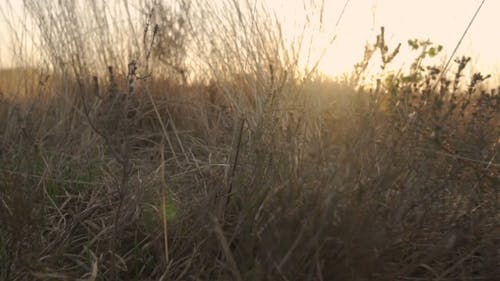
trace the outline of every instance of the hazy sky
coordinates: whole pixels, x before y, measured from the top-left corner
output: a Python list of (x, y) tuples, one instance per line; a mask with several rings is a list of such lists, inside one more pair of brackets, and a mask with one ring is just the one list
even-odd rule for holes
[[(407, 47), (407, 40), (415, 38), (422, 39), (429, 39), (433, 42), (444, 45), (444, 53), (451, 54), (481, 1), (477, 0), (361, 0), (353, 0), (349, 2), (339, 26), (335, 29), (335, 23), (344, 4), (345, 0), (325, 0), (325, 26), (329, 34), (336, 34), (337, 38), (326, 54), (320, 68), (328, 74), (338, 74), (350, 69), (362, 56), (365, 41), (373, 42), (382, 25), (386, 27), (386, 40), (389, 46), (395, 47), (399, 42), (403, 43), (401, 54), (395, 64), (399, 66), (404, 63), (409, 64), (413, 54)], [(472, 56), (475, 66), (485, 72), (500, 71), (500, 36), (496, 35), (496, 28), (500, 6), (500, 0), (486, 0), (482, 8), (455, 55), (467, 55)], [(289, 1), (273, 1), (275, 6), (281, 15), (296, 14), (295, 9), (301, 10), (300, 5), (291, 5)]]
[[(337, 35), (337, 39), (328, 50), (319, 68), (326, 73), (333, 75), (352, 70), (352, 66), (362, 57), (364, 45), (368, 41), (372, 42), (382, 25), (386, 27), (386, 40), (390, 46), (395, 46), (399, 42), (403, 43), (404, 48), (400, 59), (397, 63), (407, 62), (411, 54), (406, 47), (407, 40), (412, 38), (429, 39), (434, 42), (444, 45), (446, 53), (451, 53), (475, 11), (482, 0), (350, 0), (339, 26), (335, 28), (335, 23), (346, 0), (325, 0), (325, 13), (324, 18), (325, 32), (324, 39), (319, 34), (318, 41), (318, 48), (325, 45), (332, 34)], [(498, 23), (498, 15), (500, 11), (500, 0), (487, 0), (464, 40), (456, 55), (462, 55), (466, 54), (472, 56), (476, 66), (485, 72), (500, 71), (500, 38), (495, 28)], [(310, 0), (268, 0), (264, 2), (275, 10), (277, 15), (290, 23), (303, 17), (303, 3)], [(8, 44), (6, 34), (5, 22), (0, 18), (0, 65), (8, 65)], [(294, 33), (293, 24), (283, 24), (288, 33)], [(11, 2), (20, 6), (22, 0), (11, 0)], [(4, 5), (6, 0), (0, 0), (0, 8)]]
[[(406, 50), (407, 40), (412, 38), (429, 39), (436, 43), (444, 45), (446, 53), (450, 54), (455, 47), (474, 13), (481, 2), (480, 0), (421, 0), (417, 1), (409, 0), (351, 0), (337, 31), (338, 35), (337, 40), (330, 50), (322, 66), (325, 71), (334, 74), (341, 72), (350, 66), (353, 58), (360, 58), (363, 50), (363, 42), (367, 40), (373, 41), (381, 26), (386, 26), (386, 38), (390, 46), (396, 46), (398, 42), (402, 43)], [(498, 14), (500, 10), (500, 0), (486, 0), (484, 5), (458, 50), (457, 55), (471, 55), (477, 67), (490, 71), (495, 70), (500, 71), (500, 36), (498, 36), (495, 28), (498, 24)], [(336, 20), (338, 12), (343, 4), (344, 0), (328, 1), (331, 6), (330, 11), (335, 15), (331, 22)], [(410, 55), (410, 51), (402, 52), (401, 61), (408, 61), (405, 56)]]

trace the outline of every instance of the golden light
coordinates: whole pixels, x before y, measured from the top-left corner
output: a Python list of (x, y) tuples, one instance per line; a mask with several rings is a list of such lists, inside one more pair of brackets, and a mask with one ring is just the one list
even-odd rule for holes
[[(406, 40), (416, 38), (430, 41), (444, 46), (444, 55), (450, 54), (457, 44), (466, 27), (481, 1), (429, 0), (414, 1), (406, 0), (372, 0), (366, 1), (356, 0), (348, 1), (348, 5), (338, 27), (335, 24), (346, 1), (326, 1), (324, 7), (324, 30), (316, 35), (320, 39), (316, 41), (318, 50), (327, 44), (329, 36), (336, 35), (336, 39), (325, 54), (319, 67), (321, 71), (329, 75), (338, 75), (352, 70), (353, 66), (362, 56), (365, 42), (373, 42), (379, 31), (380, 26), (386, 26), (386, 37), (389, 46), (396, 46), (399, 42), (403, 44), (400, 54), (395, 62), (394, 68), (402, 67), (405, 63), (409, 64), (415, 55), (407, 47)], [(472, 56), (472, 64), (481, 71), (488, 72), (496, 72), (500, 67), (500, 37), (491, 32), (497, 21), (497, 15), (500, 10), (500, 1), (486, 1), (460, 46), (456, 55), (467, 55)], [(298, 1), (272, 1), (272, 6), (276, 8), (277, 14), (285, 19), (296, 18), (303, 9)], [(298, 30), (287, 30), (291, 33), (301, 32)]]
[[(345, 12), (336, 26), (336, 24), (347, 1), (324, 0), (326, 1), (282, 0), (270, 0), (261, 2), (270, 8), (280, 20), (285, 36), (291, 38), (300, 34), (308, 12), (323, 10), (322, 26), (312, 30), (311, 50), (304, 48), (301, 54), (303, 58), (302, 65), (310, 67), (317, 59), (322, 58), (317, 68), (322, 72), (332, 77), (353, 70), (353, 65), (361, 59), (366, 42), (372, 42), (379, 31), (380, 26), (386, 26), (386, 38), (389, 46), (396, 46), (399, 42), (403, 44), (400, 54), (392, 66), (397, 69), (410, 63), (414, 56), (406, 45), (407, 39), (427, 39), (444, 46), (444, 56), (451, 53), (460, 38), (481, 0), (467, 1), (445, 0), (436, 1), (430, 0), (413, 1), (409, 0), (348, 0)], [(500, 1), (487, 1), (462, 43), (456, 55), (472, 55), (472, 65), (484, 72), (494, 73), (500, 68), (500, 38), (492, 30), (496, 24), (498, 11), (500, 11)], [(0, 8), (2, 12), (0, 19), (0, 35), (2, 39), (0, 46), (0, 66), (8, 66), (12, 65), (10, 34), (5, 19), (22, 13), (22, 1), (1, 1)], [(319, 22), (318, 17), (309, 20)], [(336, 39), (330, 44), (333, 35)], [(317, 17), (320, 13), (310, 14)], [(6, 4), (12, 5), (12, 11)], [(311, 3), (317, 5), (311, 8)]]

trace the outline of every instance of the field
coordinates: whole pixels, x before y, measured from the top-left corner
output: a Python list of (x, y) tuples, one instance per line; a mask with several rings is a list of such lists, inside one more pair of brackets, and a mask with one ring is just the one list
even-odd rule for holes
[[(142, 20), (110, 25), (111, 12), (95, 0), (85, 15), (77, 5), (25, 1), (26, 8), (38, 28), (41, 57), (39, 64), (0, 70), (0, 280), (499, 280), (500, 266), (500, 88), (487, 84), (487, 74), (466, 75), (470, 58), (460, 56), (448, 66), (425, 64), (443, 49), (430, 41), (414, 40), (400, 46), (386, 46), (383, 27), (349, 74), (341, 78), (324, 77), (313, 68), (300, 68), (298, 51), (301, 40), (289, 41), (281, 36), (279, 24), (268, 14), (235, 4), (216, 11), (216, 6), (196, 9), (182, 0), (175, 9), (158, 1), (140, 1)], [(395, 73), (387, 69), (400, 48), (414, 48), (416, 56), (409, 69)], [(381, 71), (374, 77), (365, 73), (371, 61), (380, 60)]]

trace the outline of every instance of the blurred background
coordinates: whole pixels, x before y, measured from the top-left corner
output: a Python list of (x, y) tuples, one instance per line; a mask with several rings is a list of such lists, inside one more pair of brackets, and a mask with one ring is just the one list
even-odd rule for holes
[[(365, 0), (335, 1), (271, 0), (269, 1), (250, 1), (257, 6), (264, 5), (280, 22), (284, 36), (289, 39), (300, 36), (304, 29), (304, 24), (309, 24), (306, 36), (313, 36), (311, 49), (302, 49), (302, 56), (310, 55), (309, 61), (304, 57), (302, 65), (312, 64), (319, 56), (323, 58), (319, 65), (319, 70), (330, 76), (336, 76), (351, 71), (354, 65), (362, 56), (365, 43), (374, 39), (381, 26), (385, 26), (387, 44), (395, 46), (401, 42), (405, 46), (408, 39), (428, 39), (434, 43), (444, 45), (444, 51), (439, 59), (444, 62), (446, 56), (453, 50), (481, 1), (475, 0), (462, 1), (446, 0), (437, 1), (427, 0), (418, 1), (402, 0)], [(0, 22), (0, 66), (9, 67), (19, 63), (18, 59), (20, 52), (36, 53), (39, 48), (32, 48), (37, 34), (36, 23), (29, 20), (31, 14), (23, 7), (23, 2), (32, 6), (38, 1), (19, 1), (5, 0), (0, 3), (1, 15)], [(460, 46), (456, 55), (466, 54), (472, 57), (471, 65), (480, 70), (492, 74), (500, 68), (500, 37), (494, 34), (493, 29), (498, 19), (497, 15), (500, 8), (500, 1), (486, 1), (483, 7)], [(110, 23), (119, 25), (128, 21), (129, 16), (139, 25), (144, 22), (139, 2), (130, 1), (128, 13), (124, 8), (123, 1), (107, 1), (103, 3), (110, 16)], [(394, 68), (402, 67), (415, 55), (407, 48), (403, 48), (393, 64)], [(192, 10), (203, 9), (203, 5), (216, 6), (224, 6), (233, 1), (190, 1)], [(80, 1), (83, 10), (91, 14), (91, 1)], [(85, 32), (94, 32), (99, 26), (87, 25)], [(320, 27), (317, 21), (320, 14), (322, 18)], [(498, 75), (494, 74), (493, 80), (498, 80)], [(343, 10), (343, 17), (337, 24)], [(19, 48), (21, 42), (24, 48)], [(332, 42), (334, 35), (336, 39)]]

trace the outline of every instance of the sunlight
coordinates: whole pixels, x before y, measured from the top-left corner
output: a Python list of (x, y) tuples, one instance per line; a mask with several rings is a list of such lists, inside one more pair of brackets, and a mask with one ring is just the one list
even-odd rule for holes
[[(389, 46), (395, 46), (401, 42), (403, 47), (394, 65), (395, 70), (404, 66), (403, 62), (407, 62), (413, 58), (414, 54), (406, 48), (408, 39), (428, 39), (435, 43), (444, 46), (444, 55), (451, 53), (476, 9), (481, 1), (460, 1), (448, 0), (436, 1), (428, 0), (418, 1), (384, 0), (373, 0), (367, 1), (351, 0), (337, 28), (335, 25), (345, 1), (326, 1), (325, 2), (324, 19), (324, 30), (316, 35), (316, 52), (313, 56), (319, 57), (321, 51), (327, 44), (332, 35), (336, 35), (336, 39), (326, 52), (319, 66), (320, 71), (333, 77), (352, 70), (354, 64), (358, 62), (363, 54), (363, 49), (366, 42), (373, 42), (381, 26), (386, 26), (386, 37)], [(469, 55), (473, 57), (472, 65), (486, 72), (498, 71), (500, 64), (500, 37), (492, 35), (490, 31), (500, 9), (500, 1), (487, 1), (459, 48), (456, 56), (463, 55)], [(271, 5), (284, 20), (298, 19), (303, 8), (298, 0), (290, 4), (291, 1), (273, 1)], [(288, 28), (288, 34), (297, 34), (301, 30)]]
[[(427, 39), (444, 46), (443, 57), (453, 50), (475, 10), (481, 1), (462, 1), (446, 0), (438, 1), (426, 0), (418, 1), (384, 0), (349, 0), (344, 14), (336, 26), (340, 13), (346, 2), (342, 1), (325, 0), (322, 7), (322, 1), (286, 0), (275, 0), (265, 2), (256, 1), (269, 7), (275, 14), (281, 23), (284, 35), (291, 41), (301, 35), (304, 24), (310, 25), (306, 37), (313, 37), (312, 41), (305, 40), (301, 55), (301, 66), (310, 68), (320, 59), (318, 70), (329, 76), (335, 76), (352, 71), (353, 67), (362, 57), (364, 46), (367, 42), (373, 42), (381, 26), (385, 26), (387, 43), (390, 47), (402, 43), (402, 49), (392, 67), (398, 69), (405, 66), (415, 56), (407, 47), (407, 39)], [(500, 67), (500, 37), (491, 35), (490, 29), (496, 20), (497, 13), (500, 9), (500, 1), (487, 1), (460, 47), (456, 55), (472, 55), (472, 65), (485, 72), (496, 72)], [(1, 1), (0, 6), (2, 13), (0, 20), (0, 35), (5, 41), (0, 46), (0, 64), (4, 67), (13, 65), (12, 53), (13, 47), (6, 18), (21, 14), (21, 1)], [(320, 26), (318, 16), (323, 8), (322, 24)], [(9, 2), (14, 11), (9, 11)], [(242, 3), (248, 0), (237, 0)], [(330, 44), (332, 37), (336, 39)]]
[(498, 280), (500, 145), (500, 80), (489, 76), (500, 72), (500, 39), (494, 30), (500, 1), (476, 0), (33, 0), (0, 0), (0, 268), (0, 280), (279, 280), (302, 281), (325, 280)]

